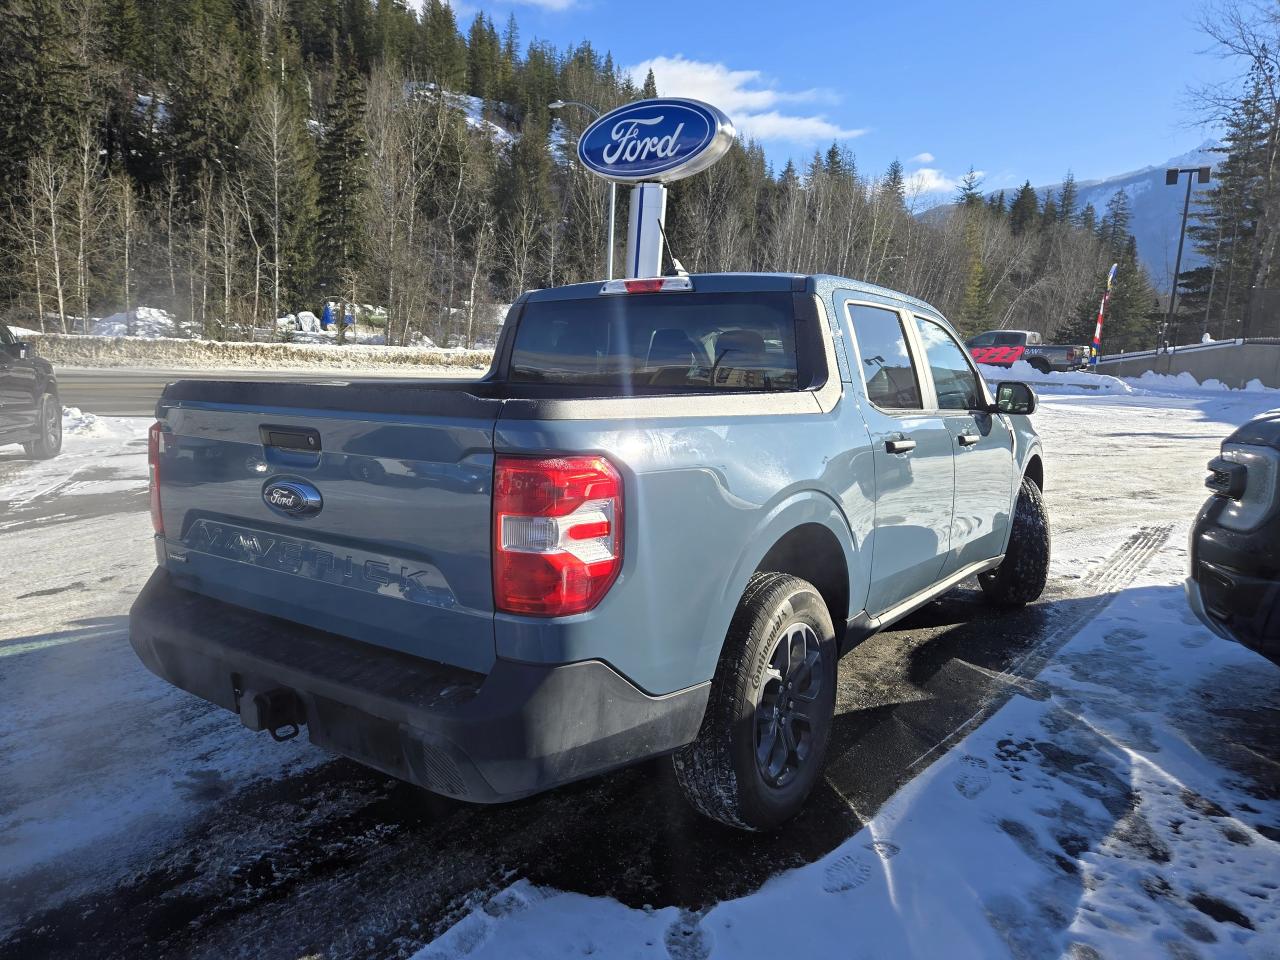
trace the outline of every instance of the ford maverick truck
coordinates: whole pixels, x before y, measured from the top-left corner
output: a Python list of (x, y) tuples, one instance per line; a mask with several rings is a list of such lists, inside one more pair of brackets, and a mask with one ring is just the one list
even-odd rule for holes
[(172, 684), (236, 713), (244, 724), (284, 740), (305, 727), (313, 743), (438, 793), (479, 803), (511, 800), (653, 757), (670, 756), (683, 791), (698, 811), (738, 828), (770, 829), (797, 812), (819, 775), (833, 724), (837, 659), (858, 642), (972, 576), (995, 604), (1022, 605), (1041, 595), (1050, 556), (1041, 447), (1029, 420), (1037, 399), (1024, 383), (999, 383), (994, 398), (953, 330), (932, 306), (889, 290), (828, 276), (721, 274), (588, 283), (528, 293), (510, 308), (489, 374), (475, 381), (395, 380), (301, 383), (178, 381), (164, 390), (150, 434), (151, 507), (158, 567), (131, 610), (131, 644), (147, 667)]

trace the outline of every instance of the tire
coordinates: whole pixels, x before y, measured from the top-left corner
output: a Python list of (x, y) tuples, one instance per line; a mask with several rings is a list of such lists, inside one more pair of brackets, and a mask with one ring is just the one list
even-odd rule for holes
[(53, 394), (46, 393), (42, 396), (38, 410), (37, 421), (38, 434), (35, 440), (23, 444), (26, 454), (35, 459), (50, 459), (57, 456), (61, 449), (63, 437), (62, 428), (62, 410), (60, 402)]
[(1033, 358), (1028, 363), (1037, 371), (1042, 374), (1049, 374), (1051, 370), (1050, 364), (1042, 358)]
[(979, 583), (988, 600), (1002, 606), (1022, 606), (1039, 598), (1046, 584), (1051, 548), (1049, 523), (1040, 489), (1031, 480), (1023, 478), (1012, 522), (1013, 526), (1004, 560), (998, 568), (979, 574)]
[(733, 618), (715, 674), (704, 719), (697, 738), (673, 756), (676, 777), (688, 801), (700, 814), (743, 830), (770, 830), (798, 814), (822, 771), (834, 716), (837, 648), (831, 618), (820, 593), (805, 580), (777, 573), (757, 573), (751, 578)]

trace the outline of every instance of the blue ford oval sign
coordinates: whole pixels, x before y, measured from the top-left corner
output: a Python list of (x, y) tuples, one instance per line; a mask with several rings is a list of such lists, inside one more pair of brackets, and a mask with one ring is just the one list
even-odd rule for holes
[(715, 107), (697, 100), (678, 98), (656, 98), (631, 103), (602, 115), (586, 129), (579, 140), (577, 152), (581, 163), (599, 176), (619, 182), (666, 182), (690, 176), (707, 168), (727, 151), (735, 135), (732, 123), (726, 115)]
[(272, 480), (264, 486), (262, 494), (264, 501), (271, 509), (286, 516), (301, 517), (317, 513), (322, 509), (323, 503), (320, 492), (311, 484), (304, 480)]

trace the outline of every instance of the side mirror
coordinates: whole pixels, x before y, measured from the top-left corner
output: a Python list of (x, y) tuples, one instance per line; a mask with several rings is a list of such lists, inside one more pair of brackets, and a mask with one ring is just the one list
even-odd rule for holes
[(1037, 405), (1037, 397), (1033, 389), (1025, 383), (1012, 381), (1005, 381), (998, 384), (996, 390), (996, 410), (1001, 413), (1008, 414), (1030, 415), (1035, 412)]

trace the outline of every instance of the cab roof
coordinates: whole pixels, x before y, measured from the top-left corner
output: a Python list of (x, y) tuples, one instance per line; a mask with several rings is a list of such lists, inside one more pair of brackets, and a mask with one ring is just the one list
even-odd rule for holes
[[(744, 272), (740, 273), (713, 273), (693, 274), (689, 276), (695, 292), (727, 293), (734, 292), (747, 292), (810, 291), (826, 297), (836, 290), (843, 290), (874, 298), (893, 301), (940, 316), (940, 312), (926, 302), (890, 288), (828, 274), (810, 274)], [(531, 291), (527, 294), (528, 302), (583, 299), (599, 296), (603, 280), (587, 282)]]

